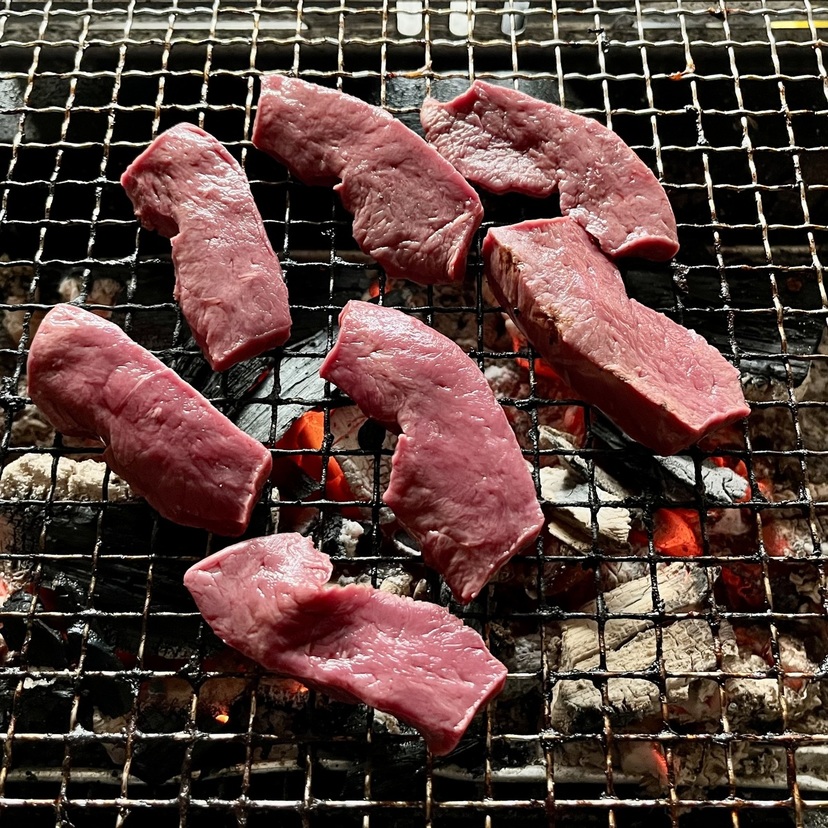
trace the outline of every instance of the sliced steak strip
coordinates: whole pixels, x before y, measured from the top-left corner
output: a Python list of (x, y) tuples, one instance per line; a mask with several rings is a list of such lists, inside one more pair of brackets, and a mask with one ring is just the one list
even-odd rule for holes
[(340, 314), (341, 331), (319, 373), (349, 395), (366, 414), (400, 435), (395, 452), (389, 486), (383, 498), (405, 528), (420, 543), (426, 563), (442, 574), (458, 601), (469, 602), (504, 563), (538, 536), (543, 520), (530, 472), (507, 420), (480, 370), (454, 342), (417, 320), (397, 310), (351, 300)]
[(675, 218), (665, 192), (652, 172), (616, 134), (596, 121), (519, 92), (476, 80), (469, 90), (446, 104), (427, 98), (420, 113), (428, 141), (470, 181), (497, 194), (512, 191), (543, 198), (559, 189), (561, 210), (593, 235), (607, 256), (638, 256), (658, 261), (670, 259), (679, 250)]
[(55, 428), (65, 435), (101, 441), (106, 447), (103, 457), (115, 473), (129, 483), (134, 493), (145, 498), (163, 517), (180, 524), (202, 528), (227, 536), (240, 535), (246, 528), (254, 506), (271, 469), (270, 452), (231, 423), (203, 397), (115, 325), (74, 305), (62, 304), (52, 309), (45, 317), (32, 344), (28, 360), (29, 394)]
[(604, 256), (581, 227), (569, 218), (531, 221), (490, 230), (483, 244), (487, 278), (496, 296), (517, 325), (546, 360), (582, 398), (598, 407), (630, 436), (661, 455), (672, 454), (696, 442), (709, 431), (744, 417), (750, 412), (742, 393), (738, 371), (699, 335), (675, 323), (667, 317), (628, 298), (620, 274), (612, 262)]
[(238, 163), (216, 139), (191, 124), (179, 124), (160, 135), (128, 168), (120, 179), (143, 225), (172, 239), (172, 253), (176, 274), (175, 295), (195, 339), (215, 371), (225, 370), (238, 362), (283, 344), (289, 338), (291, 323), (287, 292), (278, 258), (271, 247), (245, 175)]
[(506, 679), (506, 668), (489, 653), (479, 635), (440, 606), (382, 592), (365, 585), (338, 586), (326, 583), (332, 571), (329, 558), (314, 548), (312, 541), (297, 534), (283, 534), (249, 540), (225, 549), (190, 568), (184, 579), (201, 613), (220, 639), (268, 669), (294, 677), (337, 698), (366, 703), (410, 723), (422, 733), (432, 751), (442, 755), (454, 749), (478, 710), (500, 691)]
[(341, 92), (280, 75), (267, 75), (262, 78), (262, 90), (254, 126), (253, 144), (276, 158), (307, 185), (331, 185), (340, 180), (336, 188), (346, 209), (354, 215), (353, 235), (362, 250), (372, 256), (392, 278), (405, 278), (425, 285), (464, 280), (467, 251), (484, 214), (477, 194), (447, 161), (410, 129), (383, 110)]

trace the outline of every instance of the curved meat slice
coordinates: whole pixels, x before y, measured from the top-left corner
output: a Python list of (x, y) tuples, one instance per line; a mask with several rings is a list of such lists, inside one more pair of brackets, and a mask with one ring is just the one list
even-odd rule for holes
[(401, 311), (351, 300), (340, 314), (341, 329), (336, 344), (323, 363), (319, 373), (349, 395), (365, 414), (394, 431), (402, 431), (393, 457), (390, 483), (383, 499), (410, 534), (420, 543), (425, 562), (442, 574), (457, 599), (465, 604), (476, 596), (494, 573), (510, 558), (538, 536), (543, 520), (532, 479), (512, 429), (480, 370), (454, 342)]
[(741, 389), (739, 372), (701, 336), (628, 297), (619, 272), (578, 224), (567, 218), (530, 221), (488, 231), (483, 247), (487, 278), (496, 297), (528, 339), (581, 398), (597, 406), (633, 438), (659, 454), (670, 455), (698, 441), (708, 432), (750, 414)]
[(219, 371), (284, 343), (289, 338), (291, 323), (287, 291), (279, 261), (270, 244), (245, 175), (238, 163), (216, 139), (192, 124), (179, 124), (157, 137), (123, 174), (121, 181), (143, 226), (172, 239), (172, 255), (176, 273), (175, 297), (195, 339), (213, 369)]
[(457, 171), (420, 137), (382, 109), (341, 92), (280, 75), (264, 75), (252, 139), (255, 146), (275, 157), (303, 182), (310, 185), (331, 185), (340, 180), (336, 188), (346, 209), (354, 215), (353, 235), (362, 250), (372, 256), (392, 278), (408, 279), (425, 285), (464, 280), (467, 251), (484, 213), (478, 196)]
[(106, 446), (103, 457), (115, 473), (128, 483), (135, 494), (144, 497), (163, 517), (183, 525), (197, 527), (232, 537), (244, 532), (260, 492), (271, 471), (270, 452), (231, 423), (203, 397), (115, 325), (74, 305), (62, 304), (52, 309), (45, 317), (32, 344), (28, 359), (29, 395), (57, 430), (68, 436), (102, 441)]
[(561, 211), (586, 229), (609, 257), (638, 256), (658, 261), (671, 259), (679, 249), (675, 218), (665, 192), (652, 172), (616, 134), (594, 120), (513, 90), (476, 80), (469, 90), (446, 104), (428, 97), (420, 110), (427, 140), (469, 180), (495, 193), (516, 192), (543, 198), (559, 189)]
[(223, 550), (195, 565), (185, 575), (184, 581), (206, 621), (223, 641), (268, 669), (294, 677), (329, 694), (348, 701), (360, 701), (398, 717), (420, 730), (432, 751), (442, 755), (454, 749), (478, 710), (503, 688), (507, 669), (488, 652), (481, 637), (442, 607), (355, 584), (341, 587), (327, 583), (332, 570), (328, 556), (316, 550), (311, 540), (296, 534), (281, 534), (245, 541)]

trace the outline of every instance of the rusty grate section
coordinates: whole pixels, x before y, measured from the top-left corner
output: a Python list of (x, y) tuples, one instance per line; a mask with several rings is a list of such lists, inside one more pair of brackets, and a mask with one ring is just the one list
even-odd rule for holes
[[(828, 716), (822, 713), (828, 651), (822, 542), (828, 495), (828, 358), (817, 350), (828, 306), (823, 276), (828, 208), (828, 80), (822, 39), (828, 10), (807, 1), (570, 3), (485, 0), (261, 3), (7, 2), (0, 11), (0, 277), (3, 287), (1, 534), (7, 598), (0, 611), (7, 648), (0, 676), (0, 818), (10, 825), (499, 825), (823, 825), (828, 798)], [(69, 462), (90, 452), (54, 437), (27, 406), (24, 359), (40, 313), (62, 297), (79, 295), (196, 383), (220, 407), (274, 443), (296, 412), (315, 406), (325, 413), (323, 449), (274, 447), (276, 461), (316, 454), (369, 467), (370, 496), (335, 500), (324, 461), (319, 487), (266, 492), (249, 533), (303, 521), (333, 555), (340, 575), (380, 584), (403, 573), (430, 600), (449, 602), (437, 579), (386, 535), (381, 507), (382, 469), (391, 451), (367, 431), (356, 447), (335, 447), (330, 418), (344, 403), (329, 387), (295, 386), (296, 365), (317, 364), (333, 341), (338, 308), (369, 289), (459, 337), (485, 371), (511, 370), (532, 355), (490, 335), (501, 319), (485, 294), (477, 242), (464, 291), (412, 290), (386, 281), (350, 238), (350, 219), (327, 190), (305, 188), (249, 144), (260, 75), (265, 71), (292, 72), (381, 104), (413, 127), (424, 94), (449, 97), (474, 78), (497, 79), (604, 121), (632, 145), (661, 178), (677, 213), (682, 250), (673, 266), (628, 265), (625, 275), (633, 295), (703, 333), (743, 370), (753, 406), (750, 422), (725, 441), (691, 452), (681, 488), (665, 486), (644, 454), (614, 438), (594, 412), (586, 412), (587, 448), (551, 444), (543, 427), (579, 405), (552, 393), (530, 358), (520, 393), (503, 395), (503, 404), (523, 426), (538, 485), (551, 458), (577, 460), (586, 470), (587, 545), (580, 553), (542, 543), (468, 609), (452, 608), (479, 629), (511, 670), (506, 692), (476, 724), (455, 756), (431, 758), (415, 733), (365, 709), (341, 705), (223, 654), (179, 585), (184, 568), (226, 541), (163, 523), (106, 477), (92, 497), (61, 483)], [(210, 377), (173, 303), (169, 242), (139, 229), (117, 179), (158, 132), (185, 119), (213, 132), (241, 160), (287, 275), (297, 332), (282, 354), (219, 377)], [(484, 197), (485, 227), (556, 212), (555, 201)], [(700, 553), (677, 561), (659, 547), (659, 521), (667, 508), (696, 530)], [(612, 508), (634, 511), (640, 523), (638, 550), (610, 550), (601, 539), (603, 513)], [(748, 475), (749, 500), (723, 505), (704, 484), (711, 459)], [(351, 555), (338, 545), (342, 508), (355, 509), (367, 529)], [(624, 564), (648, 585), (638, 601), (617, 601)], [(15, 462), (49, 457), (41, 481), (14, 482)], [(600, 496), (606, 469), (640, 479), (607, 499)], [(622, 662), (619, 642), (651, 634), (644, 659)], [(675, 654), (700, 637), (709, 640), (707, 660), (679, 664)], [(590, 656), (567, 663), (567, 647), (580, 635)], [(706, 707), (689, 710), (676, 693), (687, 686)], [(646, 716), (636, 714), (636, 693), (650, 694)], [(774, 707), (746, 716), (747, 699)], [(256, 385), (272, 362), (277, 380)], [(723, 542), (721, 524), (739, 525)]]

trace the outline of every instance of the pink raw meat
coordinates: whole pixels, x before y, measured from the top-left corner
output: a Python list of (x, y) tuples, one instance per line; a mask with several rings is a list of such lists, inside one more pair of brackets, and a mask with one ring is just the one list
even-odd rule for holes
[(247, 526), (253, 508), (272, 468), (269, 451), (235, 426), (195, 390), (112, 323), (75, 306), (62, 303), (47, 313), (32, 343), (28, 360), (28, 387), (31, 398), (57, 430), (68, 436), (100, 440), (106, 447), (103, 457), (112, 469), (163, 516), (175, 522), (230, 536), (240, 535)]
[(579, 225), (567, 218), (531, 221), (488, 231), (483, 247), (488, 281), (501, 304), (539, 352), (581, 398), (597, 406), (633, 438), (662, 455), (670, 455), (698, 441), (708, 432), (749, 415), (740, 384), (739, 372), (701, 336), (628, 297), (619, 272)]
[(496, 193), (512, 191), (543, 198), (559, 189), (561, 210), (595, 237), (605, 254), (612, 256), (638, 256), (658, 261), (670, 259), (679, 249), (675, 218), (666, 195), (654, 174), (616, 134), (596, 121), (514, 90), (476, 80), (469, 90), (446, 104), (427, 98), (420, 113), (428, 141), (469, 180)]
[(426, 563), (442, 574), (458, 601), (470, 602), (503, 564), (536, 538), (544, 522), (532, 478), (512, 429), (480, 370), (455, 343), (421, 322), (397, 310), (351, 300), (342, 311), (338, 339), (319, 372), (351, 397), (365, 414), (401, 434), (393, 457), (390, 484), (383, 498), (405, 528), (420, 543)]
[(398, 717), (420, 730), (432, 751), (442, 755), (454, 749), (478, 710), (503, 688), (507, 669), (489, 653), (479, 635), (440, 606), (385, 593), (364, 585), (337, 586), (327, 583), (332, 570), (329, 558), (314, 548), (311, 540), (294, 533), (251, 539), (225, 549), (190, 568), (183, 579), (205, 620), (222, 640), (268, 669), (294, 677), (337, 698), (360, 701)]
[(407, 279), (427, 285), (464, 280), (467, 252), (484, 213), (478, 196), (457, 171), (420, 137), (382, 109), (339, 91), (275, 74), (264, 76), (252, 139), (255, 146), (275, 157), (306, 184), (329, 186), (340, 180), (336, 188), (346, 209), (354, 215), (353, 234), (361, 249), (380, 263), (390, 277)]
[(213, 369), (219, 371), (284, 343), (289, 338), (291, 323), (287, 292), (278, 258), (272, 249), (244, 173), (238, 163), (217, 140), (196, 126), (184, 123), (163, 132), (129, 167), (120, 179), (143, 225), (172, 239), (172, 253), (176, 274), (175, 296), (194, 337)]

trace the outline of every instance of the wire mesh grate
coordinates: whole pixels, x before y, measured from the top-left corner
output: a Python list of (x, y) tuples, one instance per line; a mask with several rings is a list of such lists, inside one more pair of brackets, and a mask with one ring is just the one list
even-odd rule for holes
[[(0, 8), (0, 243), (2, 407), (0, 510), (4, 595), (0, 717), (0, 820), (49, 825), (502, 825), (820, 825), (828, 788), (824, 531), (828, 494), (824, 349), (818, 349), (828, 307), (823, 271), (828, 205), (828, 85), (820, 30), (828, 27), (828, 8), (796, 1), (531, 3), (472, 0), (261, 3), (7, 2)], [(391, 447), (365, 431), (355, 446), (338, 443), (333, 425), (344, 403), (329, 386), (296, 387), (295, 374), (317, 367), (334, 340), (338, 309), (370, 291), (455, 337), (490, 377), (510, 372), (521, 380), (501, 394), (540, 486), (542, 469), (564, 457), (585, 464), (590, 537), (581, 552), (545, 542), (522, 557), (469, 608), (451, 608), (478, 629), (510, 669), (506, 691), (473, 726), (456, 755), (432, 758), (414, 732), (378, 713), (337, 703), (288, 679), (271, 676), (218, 647), (180, 585), (185, 568), (227, 541), (165, 523), (103, 476), (94, 496), (75, 496), (64, 480), (91, 450), (54, 436), (31, 408), (25, 391), (25, 357), (42, 311), (68, 295), (104, 313), (201, 389), (228, 415), (259, 428), (278, 464), (318, 456), (319, 481), (291, 480), (264, 494), (249, 534), (301, 523), (333, 554), (337, 576), (384, 586), (399, 578), (429, 600), (451, 603), (438, 580), (390, 534), (380, 495)], [(531, 352), (505, 338), (482, 276), (480, 240), (488, 227), (556, 213), (556, 201), (483, 196), (486, 216), (463, 289), (419, 288), (388, 281), (351, 238), (351, 221), (332, 193), (303, 186), (249, 144), (261, 72), (290, 72), (382, 105), (414, 129), (423, 96), (450, 97), (476, 77), (504, 82), (610, 124), (657, 172), (676, 211), (682, 249), (673, 266), (630, 264), (624, 274), (631, 295), (704, 334), (742, 369), (754, 413), (740, 434), (690, 453), (689, 482), (671, 490), (635, 449), (607, 442), (606, 424), (576, 401), (555, 394)], [(217, 377), (209, 373), (173, 301), (169, 242), (138, 228), (118, 176), (156, 134), (181, 120), (197, 123), (220, 139), (241, 162), (287, 276), (296, 333), (283, 352)], [(657, 532), (665, 510), (693, 516), (701, 553), (678, 561), (660, 552)], [(744, 465), (750, 500), (723, 506), (704, 488), (711, 458), (722, 466)], [(638, 550), (609, 550), (601, 539), (602, 518), (611, 507), (641, 514)], [(297, 413), (314, 407), (323, 412), (322, 448), (301, 448), (276, 441)], [(366, 491), (344, 502), (333, 494), (329, 460), (365, 466)], [(584, 419), (588, 448), (552, 445), (544, 428)], [(367, 528), (349, 556), (338, 539), (348, 508)], [(645, 481), (607, 499), (600, 493), (607, 470)], [(677, 658), (691, 649), (682, 631), (696, 631), (709, 647), (697, 661)], [(17, 482), (12, 464), (37, 460), (40, 478)], [(631, 571), (647, 586), (624, 603), (617, 597)], [(787, 553), (779, 555), (779, 527), (789, 532)], [(689, 583), (695, 600), (675, 598)]]

